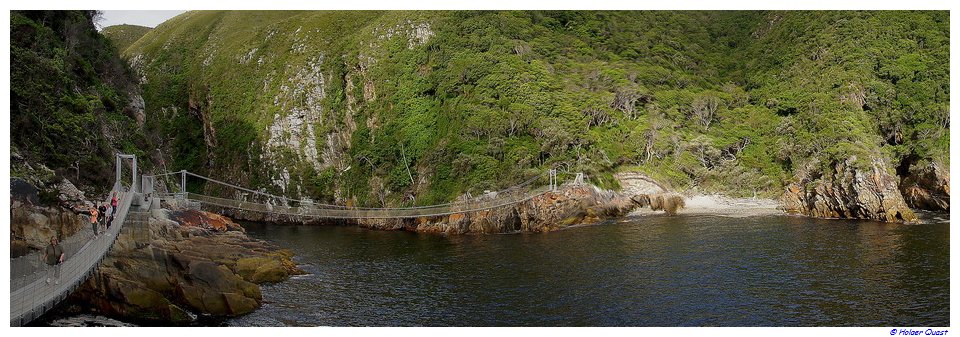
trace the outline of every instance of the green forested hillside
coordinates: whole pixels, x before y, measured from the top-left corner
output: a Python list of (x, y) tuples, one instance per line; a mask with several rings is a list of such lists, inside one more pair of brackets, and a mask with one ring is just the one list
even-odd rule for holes
[(878, 152), (902, 166), (921, 161), (937, 160), (949, 165), (949, 61), (949, 19), (946, 12), (881, 11), (877, 12), (814, 12), (818, 15), (791, 15), (775, 13), (768, 16), (773, 28), (759, 31), (745, 48), (752, 61), (741, 63), (740, 77), (750, 91), (754, 104), (766, 106), (778, 115), (782, 136), (778, 159), (821, 157), (822, 162), (857, 153), (866, 158)]
[(118, 51), (122, 52), (124, 50), (134, 42), (151, 30), (153, 28), (135, 25), (121, 24), (123, 25), (116, 25), (102, 28), (101, 34), (111, 40)]
[[(98, 13), (94, 11), (11, 11), (10, 119), (12, 164), (10, 175), (44, 183), (59, 182), (58, 178), (67, 177), (76, 185), (88, 191), (107, 191), (113, 182), (114, 154), (120, 152), (137, 154), (141, 157), (152, 152), (152, 147), (135, 120), (143, 112), (129, 102), (137, 97), (138, 89), (132, 73), (108, 39), (97, 33), (93, 23)], [(141, 168), (150, 168), (150, 162), (141, 159)], [(52, 174), (40, 167), (46, 167), (57, 174)]]
[(891, 164), (889, 171), (932, 160), (949, 166), (949, 16), (947, 12), (595, 12), (591, 11), (523, 12), (244, 12), (188, 12), (160, 25), (127, 48), (124, 55), (141, 75), (150, 139), (158, 139), (175, 166), (294, 196), (367, 205), (430, 204), (449, 200), (461, 194), (505, 187), (548, 168), (588, 173), (596, 185), (617, 187), (611, 173), (637, 169), (678, 189), (741, 195), (778, 196), (789, 182), (815, 179), (832, 169), (832, 163), (854, 156), (864, 164), (878, 157)]

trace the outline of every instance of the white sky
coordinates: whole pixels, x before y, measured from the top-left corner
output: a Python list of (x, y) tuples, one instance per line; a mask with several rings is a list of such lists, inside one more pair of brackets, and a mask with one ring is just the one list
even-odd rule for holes
[(184, 10), (103, 10), (103, 19), (99, 24), (98, 29), (115, 25), (124, 24), (136, 25), (149, 27), (153, 27), (169, 19), (186, 11)]

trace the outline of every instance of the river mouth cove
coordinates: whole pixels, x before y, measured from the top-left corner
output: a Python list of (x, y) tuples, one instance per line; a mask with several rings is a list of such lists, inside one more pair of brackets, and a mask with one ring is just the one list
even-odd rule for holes
[(726, 217), (703, 215), (632, 217), (542, 234), (468, 235), (442, 235), (328, 226), (278, 226), (244, 223), (249, 235), (293, 251), (298, 264), (308, 274), (263, 287), (264, 307), (250, 314), (221, 322), (229, 326), (949, 326), (949, 219), (928, 216), (925, 224), (909, 225), (861, 221), (821, 220), (790, 216)]

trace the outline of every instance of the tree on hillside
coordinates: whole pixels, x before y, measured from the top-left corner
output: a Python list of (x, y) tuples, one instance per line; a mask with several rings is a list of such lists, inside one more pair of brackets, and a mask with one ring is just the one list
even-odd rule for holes
[(691, 113), (697, 123), (701, 125), (704, 129), (708, 129), (715, 116), (721, 100), (715, 96), (707, 94), (698, 96), (691, 104)]

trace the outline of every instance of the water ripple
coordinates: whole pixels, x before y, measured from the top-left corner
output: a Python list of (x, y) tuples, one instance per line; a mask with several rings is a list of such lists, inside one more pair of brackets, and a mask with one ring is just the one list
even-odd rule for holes
[(349, 227), (287, 227), (251, 225), (248, 233), (294, 251), (307, 274), (263, 289), (263, 297), (272, 303), (249, 315), (228, 321), (228, 325), (349, 326), (898, 326), (949, 325), (949, 219), (927, 217), (924, 225), (902, 225), (860, 221), (829, 221), (792, 217), (729, 218), (706, 216), (659, 217), (654, 215), (542, 234), (478, 235), (451, 236), (363, 230)]

